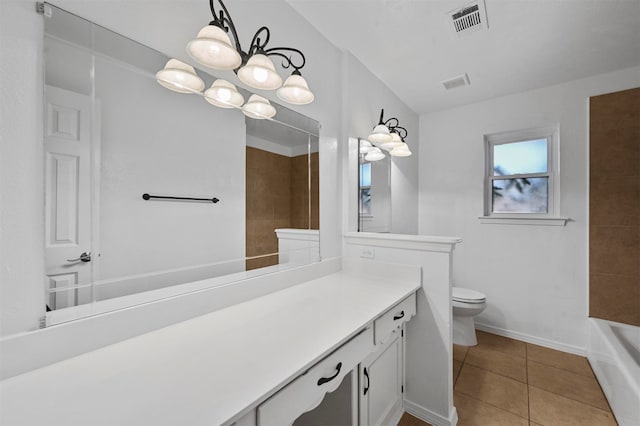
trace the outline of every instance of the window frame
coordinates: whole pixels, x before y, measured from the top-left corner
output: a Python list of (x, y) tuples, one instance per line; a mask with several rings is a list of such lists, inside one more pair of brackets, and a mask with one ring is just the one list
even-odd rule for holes
[[(484, 177), (484, 216), (480, 217), (482, 223), (534, 224), (555, 225), (564, 225), (568, 219), (559, 216), (560, 195), (559, 174), (559, 126), (555, 125), (489, 134), (484, 135), (485, 170)], [(548, 177), (547, 213), (522, 213), (518, 212), (502, 213), (493, 212), (493, 181), (498, 180), (526, 178), (532, 178), (536, 177)], [(547, 172), (518, 174), (499, 176), (494, 176), (494, 146), (529, 141), (547, 139)]]

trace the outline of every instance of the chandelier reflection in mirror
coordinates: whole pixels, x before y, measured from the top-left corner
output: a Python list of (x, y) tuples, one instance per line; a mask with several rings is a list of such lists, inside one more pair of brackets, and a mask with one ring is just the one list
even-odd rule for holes
[[(254, 35), (247, 51), (242, 49), (234, 23), (222, 0), (216, 0), (222, 9), (217, 14), (214, 0), (209, 0), (213, 20), (209, 24), (200, 30), (195, 39), (187, 43), (187, 52), (192, 59), (209, 68), (220, 70), (234, 70), (240, 81), (253, 88), (263, 90), (275, 90), (278, 97), (285, 102), (296, 105), (304, 105), (313, 102), (314, 96), (300, 70), (304, 67), (306, 60), (304, 55), (299, 49), (288, 47), (278, 47), (266, 48), (270, 38), (270, 30), (265, 26), (258, 29)], [(213, 82), (212, 86), (203, 92), (205, 84), (192, 66), (172, 58), (156, 75), (156, 79), (162, 86), (179, 93), (199, 93), (211, 104), (219, 107), (241, 109), (246, 116), (257, 119), (271, 118), (277, 112), (266, 98), (253, 94), (245, 105), (244, 98), (233, 84), (223, 79), (218, 79)], [(281, 67), (294, 70), (285, 82), (276, 71), (272, 56), (282, 58)]]
[(403, 127), (399, 125), (398, 119), (394, 117), (384, 120), (384, 110), (382, 109), (380, 115), (379, 123), (373, 129), (372, 133), (368, 136), (367, 140), (361, 141), (359, 150), (361, 155), (364, 155), (364, 160), (369, 161), (377, 161), (385, 158), (384, 150), (392, 156), (397, 157), (405, 157), (413, 155), (404, 139), (408, 136), (407, 130)]

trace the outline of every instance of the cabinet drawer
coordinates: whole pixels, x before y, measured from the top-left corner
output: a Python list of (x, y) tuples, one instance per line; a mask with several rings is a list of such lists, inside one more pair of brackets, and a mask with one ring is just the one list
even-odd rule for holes
[(409, 320), (416, 312), (416, 295), (414, 293), (396, 305), (380, 317), (374, 321), (375, 344), (377, 345), (386, 340), (391, 334), (395, 330), (401, 327), (403, 323)]
[(292, 424), (294, 420), (302, 414), (314, 408), (321, 402), (325, 394), (334, 390), (338, 387), (344, 377), (353, 369), (373, 350), (373, 329), (368, 328), (312, 367), (308, 372), (297, 378), (258, 407), (258, 426), (283, 426)]

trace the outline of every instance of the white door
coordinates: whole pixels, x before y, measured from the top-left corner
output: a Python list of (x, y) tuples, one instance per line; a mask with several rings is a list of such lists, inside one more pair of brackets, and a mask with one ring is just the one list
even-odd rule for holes
[(401, 329), (393, 332), (389, 340), (380, 346), (377, 351), (368, 356), (360, 365), (360, 422), (360, 426), (373, 426), (388, 425), (399, 419), (398, 414), (401, 414), (402, 407), (403, 365), (403, 359)]
[(91, 301), (92, 262), (91, 257), (91, 197), (92, 178), (91, 166), (92, 162), (91, 131), (91, 100), (88, 96), (50, 86), (45, 86), (45, 178), (46, 182), (45, 221), (46, 283), (49, 295), (47, 303), (51, 310), (87, 303)]

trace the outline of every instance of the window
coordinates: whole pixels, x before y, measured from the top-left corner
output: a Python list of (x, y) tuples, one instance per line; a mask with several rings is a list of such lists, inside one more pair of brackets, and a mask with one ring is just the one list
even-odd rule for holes
[(359, 196), (360, 200), (359, 205), (360, 206), (359, 210), (360, 216), (371, 216), (371, 163), (362, 163), (358, 166), (360, 167), (359, 176)]
[[(564, 224), (566, 220), (557, 216), (558, 189), (557, 174), (557, 147), (558, 131), (557, 127), (552, 127), (485, 135), (486, 163), (485, 190), (485, 215), (480, 219), (500, 219), (499, 223), (517, 223)], [(558, 223), (550, 223), (548, 219), (558, 220)]]

